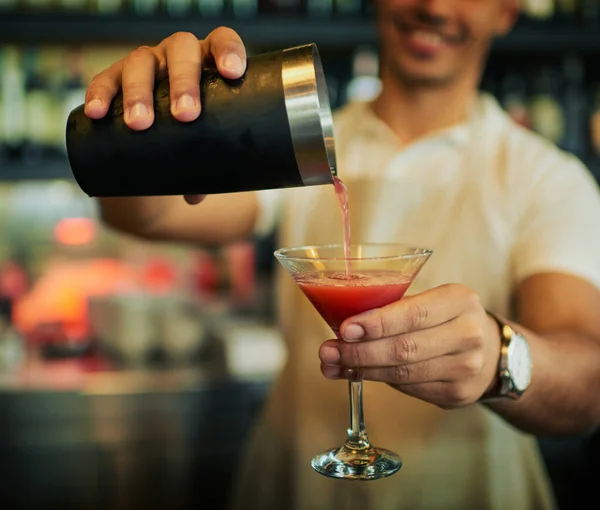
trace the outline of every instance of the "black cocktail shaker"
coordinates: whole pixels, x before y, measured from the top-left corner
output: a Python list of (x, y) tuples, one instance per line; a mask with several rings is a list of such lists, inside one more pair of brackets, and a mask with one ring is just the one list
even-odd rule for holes
[(181, 124), (171, 116), (168, 79), (157, 82), (154, 93), (155, 122), (148, 130), (135, 132), (124, 124), (122, 95), (116, 96), (105, 119), (91, 120), (84, 113), (82, 104), (70, 113), (67, 124), (67, 151), (73, 175), (83, 191), (92, 197), (144, 196), (224, 193), (326, 184), (332, 183), (336, 168), (331, 109), (322, 65), (316, 45), (312, 44), (250, 57), (245, 75), (239, 80), (225, 80), (213, 69), (204, 70), (201, 79), (202, 114), (195, 122)]

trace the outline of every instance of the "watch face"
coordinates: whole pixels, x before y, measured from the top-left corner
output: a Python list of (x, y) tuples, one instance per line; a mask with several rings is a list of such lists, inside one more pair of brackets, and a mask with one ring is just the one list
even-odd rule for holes
[(525, 391), (529, 385), (531, 380), (531, 367), (532, 367), (530, 351), (528, 343), (522, 335), (515, 333), (509, 346), (508, 351), (508, 369), (514, 384), (518, 391)]

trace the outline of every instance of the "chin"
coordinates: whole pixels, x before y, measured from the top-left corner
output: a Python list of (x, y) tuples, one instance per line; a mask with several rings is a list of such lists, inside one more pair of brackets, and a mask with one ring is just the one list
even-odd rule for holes
[(406, 66), (396, 65), (394, 74), (398, 80), (410, 85), (435, 86), (445, 85), (452, 82), (455, 77), (455, 73), (443, 72), (438, 70), (426, 69), (417, 69)]

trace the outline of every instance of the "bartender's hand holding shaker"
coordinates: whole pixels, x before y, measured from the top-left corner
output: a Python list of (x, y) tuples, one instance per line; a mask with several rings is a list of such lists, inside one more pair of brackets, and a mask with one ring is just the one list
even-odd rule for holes
[[(85, 101), (85, 114), (92, 119), (101, 119), (107, 114), (111, 101), (122, 87), (123, 94), (124, 120), (128, 127), (137, 131), (148, 129), (154, 121), (153, 94), (155, 79), (169, 76), (171, 112), (174, 118), (181, 122), (189, 122), (195, 120), (201, 112), (200, 89), (199, 85), (202, 68), (208, 62), (215, 64), (217, 69), (222, 76), (229, 79), (238, 79), (243, 75), (246, 68), (246, 52), (243, 42), (236, 32), (226, 27), (220, 27), (213, 31), (203, 40), (199, 40), (191, 33), (178, 32), (165, 39), (155, 47), (142, 46), (94, 77), (87, 90)], [(186, 195), (186, 200), (192, 204), (199, 203), (203, 197), (199, 195)]]
[[(312, 43), (247, 57), (241, 38), (229, 28), (217, 28), (203, 41), (188, 33), (177, 33), (153, 47), (138, 48), (94, 78), (87, 92), (85, 104), (77, 106), (68, 116), (66, 128), (67, 153), (74, 178), (83, 192), (99, 201), (103, 221), (116, 229), (146, 238), (192, 242), (196, 244), (224, 244), (253, 234), (259, 220), (257, 191), (273, 189), (333, 184), (336, 166), (332, 116), (324, 70), (316, 45)], [(182, 195), (193, 205), (209, 195), (199, 212), (180, 199)]]

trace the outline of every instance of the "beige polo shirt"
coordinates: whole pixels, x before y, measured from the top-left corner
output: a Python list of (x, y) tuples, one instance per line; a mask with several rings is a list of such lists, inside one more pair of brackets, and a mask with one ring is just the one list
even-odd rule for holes
[[(340, 175), (349, 188), (352, 235), (356, 242), (402, 242), (434, 249), (434, 254), (409, 291), (417, 292), (446, 283), (463, 283), (477, 291), (485, 308), (510, 316), (510, 293), (519, 282), (534, 273), (550, 271), (568, 273), (587, 279), (600, 288), (600, 194), (593, 178), (578, 160), (512, 122), (491, 96), (480, 95), (467, 122), (405, 146), (366, 104), (351, 104), (335, 115), (336, 144)], [(241, 471), (236, 493), (236, 508), (275, 510), (338, 510), (503, 509), (520, 510), (553, 508), (554, 502), (536, 442), (481, 405), (447, 412), (378, 383), (365, 382), (365, 413), (367, 429), (373, 444), (399, 452), (405, 464), (397, 475), (376, 482), (354, 483), (328, 479), (315, 473), (310, 466), (312, 455), (342, 443), (348, 423), (348, 399), (346, 383), (327, 381), (319, 371), (318, 347), (333, 335), (287, 274), (279, 269), (277, 279), (279, 316), (290, 357), (255, 430)], [(264, 232), (279, 223), (279, 247), (342, 241), (341, 217), (332, 186), (259, 192), (261, 206), (256, 232)]]

